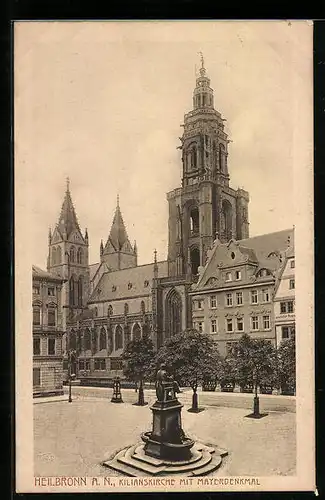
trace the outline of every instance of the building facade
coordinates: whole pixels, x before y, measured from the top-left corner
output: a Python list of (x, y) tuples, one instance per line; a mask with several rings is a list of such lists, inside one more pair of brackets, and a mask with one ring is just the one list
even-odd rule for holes
[(61, 299), (63, 282), (64, 280), (33, 265), (32, 272), (32, 296), (33, 318), (33, 396), (59, 395), (63, 394), (63, 364), (62, 340), (63, 334), (63, 320)]
[(279, 346), (282, 340), (288, 339), (295, 335), (295, 259), (294, 248), (292, 245), (286, 253), (284, 258), (283, 265), (276, 284), (274, 300), (275, 330), (276, 328), (276, 345)]
[(293, 242), (293, 230), (285, 230), (239, 241), (232, 240), (226, 244), (216, 240), (213, 247), (210, 251), (206, 266), (200, 270), (200, 274), (198, 282), (192, 286), (191, 294), (193, 311), (193, 327), (202, 332), (210, 334), (218, 344), (220, 353), (226, 355), (245, 332), (254, 338), (266, 339), (276, 346), (275, 305), (275, 292), (279, 274), (282, 270), (282, 265), (288, 246)]

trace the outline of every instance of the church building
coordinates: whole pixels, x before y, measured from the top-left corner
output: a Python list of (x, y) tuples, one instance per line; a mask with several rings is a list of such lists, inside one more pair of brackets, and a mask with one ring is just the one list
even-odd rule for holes
[(105, 244), (101, 241), (98, 264), (89, 264), (88, 256), (89, 242), (87, 228), (83, 234), (79, 226), (68, 183), (58, 223), (49, 237), (48, 271), (66, 279), (62, 298), (66, 336), (65, 349), (77, 350), (75, 371), (85, 384), (97, 380), (106, 380), (122, 373), (121, 353), (128, 340), (149, 333), (157, 349), (170, 336), (192, 326), (192, 300), (190, 294), (193, 283), (197, 282), (215, 240), (225, 243), (232, 239), (239, 240), (249, 238), (248, 206), (249, 196), (245, 190), (231, 188), (228, 167), (228, 137), (224, 129), (224, 118), (214, 107), (214, 97), (203, 59), (193, 94), (193, 109), (185, 114), (181, 142), (182, 179), (181, 186), (166, 194), (169, 207), (168, 232), (168, 255), (166, 261), (158, 262), (153, 248), (153, 262), (139, 267), (136, 243), (132, 245), (129, 240), (118, 200), (110, 231)]

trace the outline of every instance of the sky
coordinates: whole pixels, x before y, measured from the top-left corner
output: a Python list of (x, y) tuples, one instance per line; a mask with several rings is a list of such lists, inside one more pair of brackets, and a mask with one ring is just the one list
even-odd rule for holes
[[(48, 230), (57, 224), (66, 186), (66, 177), (70, 178), (70, 190), (82, 232), (88, 228), (90, 251), (89, 263), (99, 262), (100, 240), (106, 242), (114, 214), (118, 193), (121, 209), (131, 243), (137, 240), (139, 264), (152, 262), (155, 247), (160, 261), (167, 258), (168, 214), (167, 192), (181, 185), (181, 153), (178, 149), (185, 114), (192, 109), (192, 97), (201, 50), (214, 93), (215, 107), (226, 120), (225, 125), (230, 140), (228, 162), (231, 186), (235, 189), (241, 187), (250, 192), (249, 216), (251, 236), (288, 228), (296, 224), (293, 195), (294, 173), (305, 159), (297, 154), (297, 140), (302, 148), (305, 136), (297, 131), (301, 125), (298, 109), (301, 102), (312, 99), (312, 85), (306, 85), (312, 74), (311, 29), (305, 21), (242, 22), (236, 21), (164, 22), (28, 22), (15, 24), (15, 167), (16, 207), (26, 215), (28, 222), (28, 244), (35, 264), (45, 269), (48, 250)], [(310, 146), (310, 137), (306, 137), (306, 147)]]

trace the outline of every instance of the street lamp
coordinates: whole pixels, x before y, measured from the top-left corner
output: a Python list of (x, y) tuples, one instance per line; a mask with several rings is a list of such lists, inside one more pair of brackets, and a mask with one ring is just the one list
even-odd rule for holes
[(72, 373), (72, 364), (75, 359), (75, 357), (76, 351), (70, 349), (68, 352), (68, 370), (69, 390), (69, 395), (68, 402), (71, 403), (72, 401), (72, 395), (71, 391), (72, 381), (73, 380), (75, 379), (76, 375), (75, 373)]

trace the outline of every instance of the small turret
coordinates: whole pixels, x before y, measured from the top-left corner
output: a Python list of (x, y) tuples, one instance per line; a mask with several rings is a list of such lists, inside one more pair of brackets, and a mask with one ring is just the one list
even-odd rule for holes
[(85, 232), (85, 237), (84, 238), (86, 243), (88, 243), (89, 238), (88, 237), (88, 232), (86, 227)]
[(157, 251), (155, 248), (154, 253), (154, 278), (157, 279), (158, 277), (158, 272), (157, 255)]
[(102, 241), (101, 239), (100, 248), (100, 256), (102, 256), (104, 251), (103, 239)]

